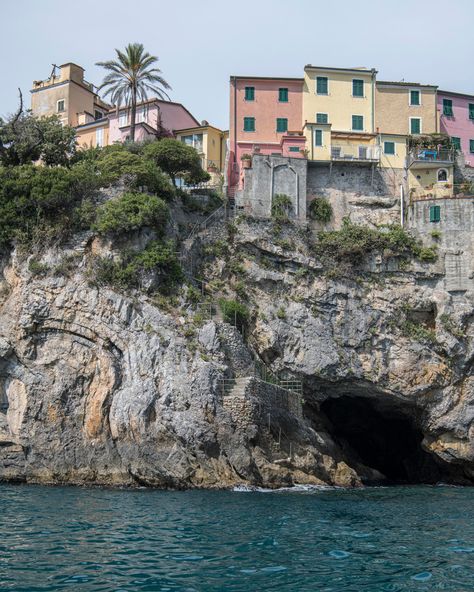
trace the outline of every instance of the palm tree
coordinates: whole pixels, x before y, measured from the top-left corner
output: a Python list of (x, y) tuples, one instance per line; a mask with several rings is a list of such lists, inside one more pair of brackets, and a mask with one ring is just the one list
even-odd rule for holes
[(111, 101), (119, 107), (124, 104), (130, 107), (131, 114), (130, 127), (130, 141), (135, 141), (135, 122), (137, 101), (147, 100), (148, 92), (155, 93), (158, 98), (170, 100), (164, 89), (172, 89), (162, 77), (160, 68), (152, 67), (158, 61), (158, 57), (152, 56), (144, 50), (143, 44), (134, 43), (127, 45), (124, 52), (115, 49), (118, 59), (95, 63), (109, 71), (98, 90), (107, 89), (105, 96), (110, 96)]

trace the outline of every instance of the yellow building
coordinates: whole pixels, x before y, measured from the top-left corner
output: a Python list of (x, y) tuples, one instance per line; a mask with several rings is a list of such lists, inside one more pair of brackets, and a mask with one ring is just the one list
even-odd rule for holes
[(109, 145), (109, 120), (105, 118), (97, 120), (90, 118), (85, 114), (81, 114), (78, 119), (79, 124), (76, 128), (76, 134), (77, 146), (84, 149), (94, 147), (100, 147)]
[(376, 81), (375, 98), (375, 127), (382, 133), (412, 135), (437, 133), (439, 129), (439, 117), (437, 109), (436, 86), (413, 83)]
[(203, 169), (206, 170), (212, 174), (223, 173), (225, 164), (227, 148), (228, 131), (223, 131), (203, 121), (203, 125), (185, 129), (175, 130), (176, 139), (181, 141), (186, 144), (194, 147), (200, 155)]
[(58, 68), (54, 67), (50, 77), (46, 80), (33, 82), (31, 105), (33, 115), (40, 117), (45, 117), (53, 115), (57, 115), (62, 123), (75, 127), (80, 125), (81, 114), (83, 123), (86, 116), (92, 121), (104, 118), (111, 107), (99, 97), (92, 84), (84, 80), (84, 68), (72, 63), (66, 63)]
[(451, 148), (435, 148), (429, 149), (422, 147), (411, 149), (407, 156), (407, 174), (408, 188), (410, 200), (448, 197), (452, 197), (454, 193), (453, 187), (454, 181), (454, 154)]

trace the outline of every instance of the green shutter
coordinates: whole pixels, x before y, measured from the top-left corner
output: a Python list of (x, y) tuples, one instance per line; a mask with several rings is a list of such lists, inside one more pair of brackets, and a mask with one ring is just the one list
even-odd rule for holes
[(364, 95), (364, 80), (354, 79), (352, 82), (353, 88), (352, 93), (354, 97), (363, 97)]
[(451, 137), (452, 144), (454, 149), (460, 151), (461, 151), (461, 139), (458, 137)]
[(284, 118), (277, 118), (276, 123), (276, 130), (277, 132), (282, 133), (287, 132), (288, 126), (288, 119)]
[(419, 118), (412, 118), (410, 121), (410, 133), (413, 134), (420, 134), (421, 132), (421, 122)]
[(322, 141), (323, 135), (323, 134), (322, 130), (318, 129), (316, 129), (315, 131), (314, 129), (315, 145), (319, 147), (323, 145)]
[(296, 146), (290, 146), (289, 148), (289, 152), (298, 152), (300, 151), (300, 147)]
[(363, 123), (363, 116), (357, 115), (353, 115), (352, 118), (352, 130), (357, 131), (363, 131), (364, 128)]
[(280, 88), (279, 91), (279, 101), (282, 102), (288, 102), (288, 88)]
[(448, 116), (453, 116), (453, 111), (452, 100), (448, 99), (443, 99), (443, 115)]
[(410, 93), (410, 105), (415, 106), (419, 106), (420, 104), (420, 91), (416, 90), (411, 90)]
[(255, 87), (245, 87), (245, 100), (248, 101), (254, 101), (255, 97)]
[(327, 95), (328, 93), (328, 81), (327, 77), (317, 77), (316, 82), (317, 80), (317, 94)]
[(384, 154), (389, 155), (395, 155), (395, 143), (391, 141), (385, 141), (384, 144)]
[(468, 105), (469, 111), (469, 119), (474, 120), (474, 105), (473, 103), (469, 103), (469, 107)]
[(474, 153), (474, 139), (470, 139), (469, 141), (470, 149), (470, 153)]
[(317, 113), (316, 116), (316, 123), (321, 124), (327, 124), (328, 122), (328, 115), (325, 113)]
[(440, 206), (436, 205), (434, 206), (430, 206), (429, 209), (430, 222), (435, 223), (440, 221), (440, 213), (441, 209)]
[(255, 118), (253, 117), (244, 117), (244, 131), (251, 132), (255, 131)]

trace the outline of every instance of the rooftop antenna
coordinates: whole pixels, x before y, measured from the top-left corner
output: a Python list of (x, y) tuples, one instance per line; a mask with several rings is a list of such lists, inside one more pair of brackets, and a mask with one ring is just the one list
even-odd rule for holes
[(52, 69), (51, 73), (50, 78), (55, 78), (56, 76), (56, 69), (60, 69), (59, 68), (56, 64), (52, 64)]

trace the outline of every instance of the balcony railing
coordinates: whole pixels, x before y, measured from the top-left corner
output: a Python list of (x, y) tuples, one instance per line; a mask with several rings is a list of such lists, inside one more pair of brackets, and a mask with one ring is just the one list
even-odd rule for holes
[(380, 147), (371, 145), (369, 146), (365, 145), (341, 144), (331, 146), (331, 158), (333, 161), (378, 162), (380, 159)]
[(454, 150), (446, 148), (437, 149), (420, 148), (411, 150), (408, 156), (408, 167), (415, 162), (422, 163), (452, 163), (454, 160)]

